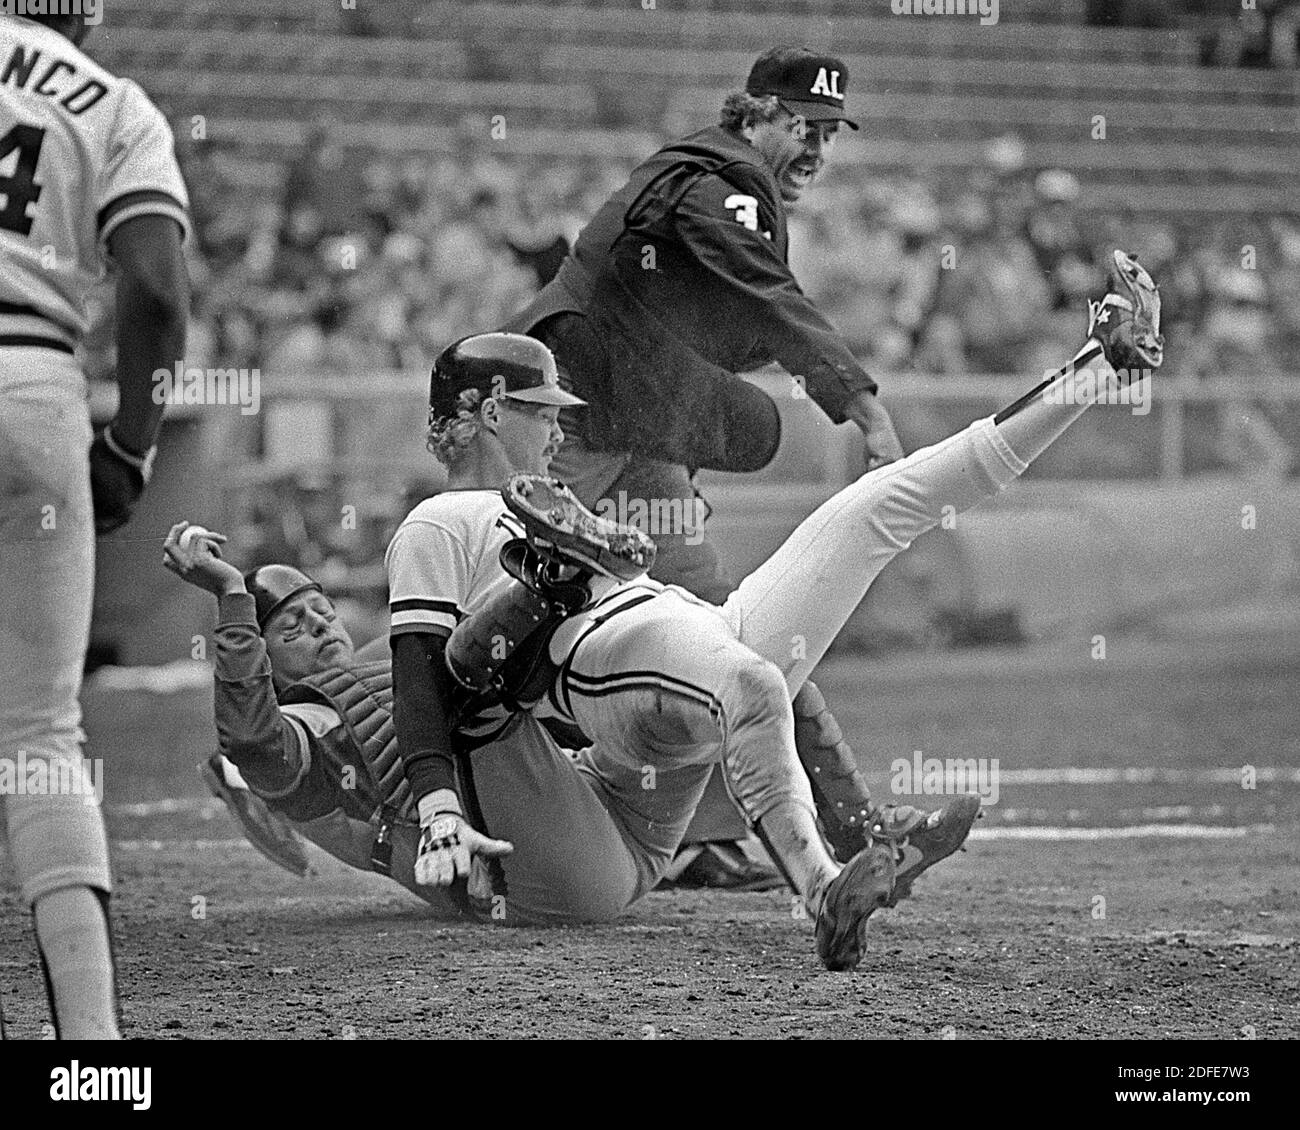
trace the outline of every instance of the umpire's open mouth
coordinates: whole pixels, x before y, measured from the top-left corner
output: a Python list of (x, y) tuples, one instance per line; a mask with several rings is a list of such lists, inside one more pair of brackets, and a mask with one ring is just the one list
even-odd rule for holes
[(795, 188), (801, 190), (809, 185), (820, 171), (821, 163), (814, 159), (801, 159), (790, 162), (785, 171), (785, 176), (790, 185)]

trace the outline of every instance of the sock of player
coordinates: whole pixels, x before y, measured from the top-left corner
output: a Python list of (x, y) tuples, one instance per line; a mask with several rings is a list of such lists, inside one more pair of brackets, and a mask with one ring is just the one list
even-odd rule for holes
[(34, 910), (37, 937), (49, 981), (52, 1004), (60, 1039), (119, 1039), (111, 946), (106, 909), (97, 893), (85, 885), (54, 890), (37, 900)]
[(795, 800), (780, 801), (757, 822), (755, 830), (787, 881), (801, 897), (810, 917), (816, 919), (827, 887), (841, 869), (825, 850), (813, 811)]
[(996, 424), (997, 431), (1018, 458), (1029, 464), (1043, 453), (1095, 401), (1097, 387), (1114, 378), (1114, 371), (1101, 353), (1099, 344), (1091, 338), (1059, 375), (1022, 407)]

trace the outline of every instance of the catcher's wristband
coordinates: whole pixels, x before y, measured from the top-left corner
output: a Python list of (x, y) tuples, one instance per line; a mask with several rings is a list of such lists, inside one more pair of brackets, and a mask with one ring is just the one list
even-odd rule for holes
[(439, 789), (422, 797), (417, 804), (417, 810), (421, 826), (426, 826), (442, 816), (453, 815), (464, 818), (459, 799), (452, 789)]
[(459, 847), (463, 842), (461, 834), (462, 817), (457, 814), (447, 813), (421, 826), (418, 850), (422, 856), (426, 850), (439, 850)]
[(111, 425), (106, 426), (102, 434), (106, 446), (112, 454), (122, 462), (136, 470), (141, 476), (144, 486), (149, 483), (158, 445), (153, 445), (142, 455), (135, 454), (124, 448), (114, 436)]

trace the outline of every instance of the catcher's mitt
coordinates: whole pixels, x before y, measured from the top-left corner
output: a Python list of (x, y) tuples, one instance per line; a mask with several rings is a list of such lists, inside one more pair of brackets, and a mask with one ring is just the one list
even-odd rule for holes
[(1161, 303), (1157, 287), (1150, 275), (1137, 261), (1137, 257), (1116, 248), (1110, 270), (1110, 291), (1098, 302), (1089, 302), (1088, 335), (1100, 342), (1108, 362), (1122, 376), (1141, 376), (1143, 371), (1157, 368), (1162, 364), (1164, 339), (1159, 331)]
[(300, 877), (306, 876), (311, 868), (300, 841), (286, 817), (268, 807), (266, 802), (246, 788), (236, 787), (228, 782), (223, 771), (221, 754), (215, 753), (198, 766), (200, 774), (214, 796), (222, 800), (245, 834), (247, 839), (264, 857)]

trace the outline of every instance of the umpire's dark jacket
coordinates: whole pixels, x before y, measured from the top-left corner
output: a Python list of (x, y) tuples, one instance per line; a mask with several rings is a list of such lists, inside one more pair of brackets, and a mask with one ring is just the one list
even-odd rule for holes
[(759, 154), (741, 137), (714, 126), (665, 147), (637, 168), (584, 229), (556, 277), (507, 328), (548, 339), (546, 322), (563, 313), (584, 315), (583, 336), (597, 347), (556, 356), (575, 393), (590, 402), (577, 421), (586, 443), (596, 450), (625, 451), (690, 467), (738, 471), (761, 469), (774, 456), (780, 437), (779, 419), (772, 398), (734, 375), (776, 361), (797, 378), (833, 421), (842, 422), (846, 402), (858, 391), (876, 392), (876, 385), (802, 291), (787, 266), (787, 221), (776, 180)]

